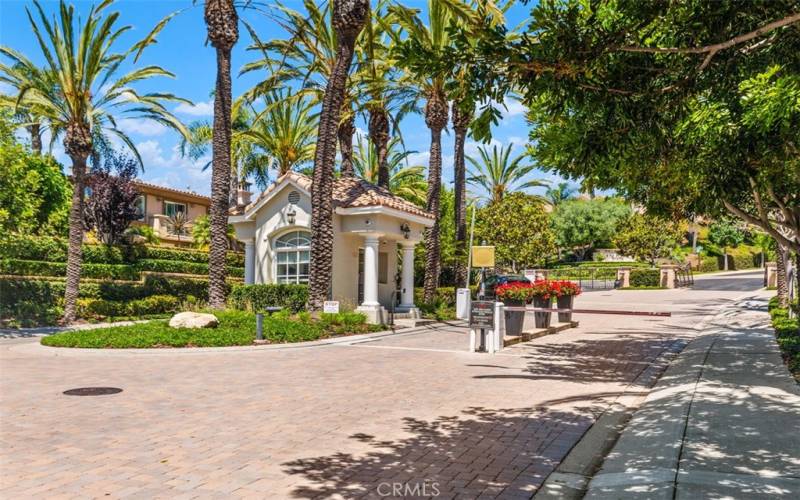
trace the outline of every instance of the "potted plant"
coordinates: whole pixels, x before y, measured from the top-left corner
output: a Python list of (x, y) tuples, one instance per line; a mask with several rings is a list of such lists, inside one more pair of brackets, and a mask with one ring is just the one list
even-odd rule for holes
[[(553, 291), (556, 297), (558, 309), (572, 309), (574, 304), (574, 297), (581, 294), (582, 292), (580, 285), (574, 282), (568, 281), (554, 281), (552, 284)], [(558, 321), (562, 323), (569, 322), (572, 320), (572, 312), (558, 312)]]
[[(534, 286), (530, 283), (516, 283), (508, 283), (498, 286), (495, 291), (496, 296), (500, 300), (507, 306), (524, 308), (531, 296), (531, 291)], [(505, 310), (505, 316), (506, 334), (512, 336), (518, 336), (522, 333), (525, 314), (525, 311), (511, 311)]]
[[(551, 308), (553, 295), (553, 289), (550, 281), (546, 280), (536, 280), (532, 285), (530, 295), (532, 297), (534, 307), (539, 308)], [(551, 312), (534, 312), (535, 328), (549, 328), (551, 321)]]

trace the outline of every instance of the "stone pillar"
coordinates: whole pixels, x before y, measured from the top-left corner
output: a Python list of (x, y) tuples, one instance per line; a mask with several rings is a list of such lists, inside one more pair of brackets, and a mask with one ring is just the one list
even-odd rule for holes
[(764, 286), (770, 288), (777, 288), (777, 262), (766, 262), (765, 267)]
[(367, 316), (367, 322), (375, 324), (383, 323), (383, 310), (379, 302), (378, 287), (378, 281), (379, 265), (378, 261), (379, 253), (379, 239), (377, 235), (371, 234), (364, 235), (364, 300), (357, 310)]
[(660, 267), (660, 283), (661, 287), (668, 288), (676, 288), (676, 270), (677, 266), (673, 265), (665, 265)]
[(245, 265), (244, 280), (245, 284), (251, 284), (255, 283), (255, 250), (254, 239), (244, 240), (245, 250)]
[(414, 309), (414, 256), (415, 242), (402, 242), (402, 253), (403, 257), (402, 262), (401, 289), (402, 289), (401, 298), (401, 308)]
[(630, 287), (630, 279), (631, 267), (621, 267), (617, 269), (617, 274), (616, 278), (620, 283), (620, 288), (625, 288)]

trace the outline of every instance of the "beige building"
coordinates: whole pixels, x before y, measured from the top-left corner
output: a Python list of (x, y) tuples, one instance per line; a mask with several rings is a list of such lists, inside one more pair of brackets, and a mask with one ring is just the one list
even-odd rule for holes
[[(188, 246), (192, 244), (191, 228), (196, 218), (209, 213), (211, 198), (191, 191), (171, 188), (148, 183), (136, 179), (134, 183), (141, 196), (137, 199), (137, 207), (139, 219), (131, 224), (151, 226), (163, 244), (178, 246)], [(176, 227), (175, 222), (185, 218), (185, 225)]]
[[(417, 314), (413, 299), (414, 265), (414, 248), (422, 239), (425, 228), (432, 226), (435, 220), (431, 214), (384, 189), (360, 179), (341, 178), (334, 181), (333, 194), (334, 213), (333, 276), (329, 297), (346, 305), (358, 305), (357, 310), (365, 313), (371, 322), (385, 322), (386, 311), (395, 297), (400, 303), (394, 310)], [(245, 283), (307, 283), (309, 278), (311, 234), (311, 178), (298, 173), (290, 172), (280, 178), (251, 203), (248, 194), (240, 191), (240, 206), (231, 211), (230, 222), (234, 226), (237, 239), (245, 244)]]

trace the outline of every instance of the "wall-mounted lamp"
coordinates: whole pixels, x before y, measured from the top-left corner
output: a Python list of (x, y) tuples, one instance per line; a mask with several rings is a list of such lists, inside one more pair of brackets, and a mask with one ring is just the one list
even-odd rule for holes
[(410, 229), (409, 224), (405, 222), (401, 224), (400, 229), (403, 234), (405, 239), (409, 239), (410, 235)]
[(293, 207), (290, 207), (290, 209), (287, 213), (287, 220), (289, 224), (294, 224), (296, 219), (296, 213)]

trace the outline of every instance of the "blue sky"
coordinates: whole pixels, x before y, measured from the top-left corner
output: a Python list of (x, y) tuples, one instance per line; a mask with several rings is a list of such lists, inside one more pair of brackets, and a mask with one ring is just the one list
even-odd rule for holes
[[(121, 38), (119, 48), (126, 48), (143, 37), (163, 17), (176, 10), (185, 9), (158, 37), (158, 44), (148, 48), (137, 65), (158, 64), (176, 75), (175, 79), (157, 78), (137, 87), (142, 90), (169, 92), (191, 100), (195, 106), (175, 105), (174, 112), (187, 123), (197, 120), (211, 120), (213, 108), (210, 95), (214, 85), (216, 67), (213, 48), (205, 44), (206, 29), (204, 24), (202, 5), (192, 7), (192, 0), (118, 0), (111, 8), (121, 13), (119, 25), (129, 24), (134, 28)], [(210, 190), (210, 170), (202, 171), (207, 159), (194, 161), (181, 157), (177, 149), (178, 134), (148, 121), (124, 120), (121, 125), (133, 139), (143, 159), (145, 171), (139, 175), (145, 180), (208, 194)], [(24, 8), (32, 6), (32, 0), (0, 0), (0, 43), (21, 51), (36, 62), (42, 62), (40, 49), (31, 32)], [(501, 124), (493, 130), (493, 143), (500, 145), (514, 144), (515, 151), (523, 151), (528, 133), (523, 106), (515, 101), (507, 100), (508, 109)], [(430, 136), (420, 116), (409, 116), (401, 125), (406, 148), (418, 152), (410, 157), (411, 163), (427, 165)], [(285, 38), (287, 34), (265, 16), (251, 11), (245, 11), (239, 14), (254, 27), (260, 39)], [(242, 26), (239, 41), (234, 50), (232, 66), (234, 73), (257, 56), (244, 50), (251, 38)], [(444, 165), (443, 174), (447, 183), (452, 180), (453, 134), (443, 136)], [(251, 74), (233, 79), (233, 96), (241, 94), (260, 79), (258, 74)], [(517, 25), (526, 19), (531, 7), (519, 4), (512, 7), (508, 15), (509, 25)], [(72, 2), (80, 13), (86, 13), (94, 2), (78, 0)], [(405, 0), (403, 4), (425, 10), (427, 2), (423, 0)], [(53, 151), (67, 167), (69, 163), (60, 144)], [(45, 11), (53, 12), (58, 6), (57, 1), (43, 1)], [(301, 0), (286, 0), (285, 5), (303, 11)], [(476, 154), (478, 143), (467, 142), (467, 155)], [(534, 177), (558, 180), (554, 175), (536, 171)], [(356, 125), (363, 131), (367, 126), (361, 122)], [(0, 87), (1, 92), (9, 91)]]

